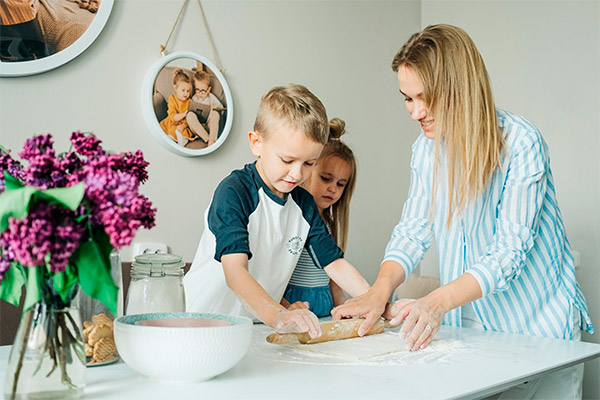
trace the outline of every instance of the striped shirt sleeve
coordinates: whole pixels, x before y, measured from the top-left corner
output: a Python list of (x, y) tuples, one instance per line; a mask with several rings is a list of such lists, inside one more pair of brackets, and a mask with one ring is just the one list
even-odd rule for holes
[(411, 161), (411, 180), (408, 197), (404, 204), (401, 220), (394, 229), (386, 248), (383, 262), (388, 261), (395, 261), (403, 267), (406, 278), (412, 273), (432, 243), (433, 235), (432, 225), (428, 220), (431, 191), (431, 183), (428, 175), (431, 171), (430, 152), (426, 151), (427, 144), (425, 136), (421, 135), (413, 146), (413, 153)]
[(466, 272), (473, 275), (480, 285), (484, 298), (487, 294), (497, 291), (503, 291), (509, 288), (510, 281), (518, 277), (522, 270), (529, 252), (534, 245), (541, 210), (547, 190), (547, 173), (548, 163), (546, 146), (537, 130), (532, 126), (518, 126), (517, 130), (513, 133), (516, 140), (508, 150), (510, 159), (497, 212), (495, 224), (495, 233), (485, 252), (473, 266)]

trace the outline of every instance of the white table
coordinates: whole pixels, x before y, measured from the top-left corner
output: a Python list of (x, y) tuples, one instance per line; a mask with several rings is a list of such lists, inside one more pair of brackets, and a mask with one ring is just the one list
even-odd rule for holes
[[(86, 382), (85, 397), (92, 399), (157, 399), (166, 400), (199, 398), (206, 399), (305, 399), (309, 400), (342, 398), (349, 399), (383, 397), (410, 399), (480, 398), (500, 392), (510, 387), (554, 371), (600, 356), (600, 344), (567, 341), (443, 326), (435, 339), (451, 339), (463, 341), (467, 347), (474, 350), (451, 355), (443, 362), (409, 363), (405, 365), (322, 365), (294, 363), (257, 356), (256, 351), (251, 351), (232, 369), (217, 377), (205, 382), (185, 384), (164, 383), (148, 379), (138, 374), (121, 362), (107, 366), (88, 368)], [(0, 394), (2, 393), (10, 346), (2, 346), (0, 350)], [(253, 343), (264, 338), (264, 327), (255, 326)]]

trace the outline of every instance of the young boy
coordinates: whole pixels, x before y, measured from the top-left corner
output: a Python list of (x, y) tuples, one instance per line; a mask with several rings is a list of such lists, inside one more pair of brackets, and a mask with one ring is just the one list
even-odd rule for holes
[[(200, 71), (196, 71), (193, 76), (194, 92), (186, 118), (188, 124), (191, 130), (210, 146), (218, 139), (220, 116), (219, 111), (224, 109), (223, 105), (212, 92), (211, 94), (210, 77), (206, 72)], [(204, 128), (203, 123), (207, 123), (208, 131)]]
[(329, 234), (314, 202), (312, 195), (299, 186), (308, 178), (328, 138), (329, 124), (324, 106), (315, 95), (301, 85), (289, 85), (270, 89), (261, 99), (253, 131), (248, 134), (250, 147), (258, 161), (233, 172), (220, 183), (205, 214), (205, 227), (191, 268), (184, 279), (188, 311), (247, 315), (247, 312), (280, 332), (308, 332), (312, 338), (321, 334), (317, 317), (307, 309), (287, 310), (279, 303), (302, 250), (305, 246), (317, 267), (323, 268), (338, 285), (352, 296), (360, 295), (369, 289), (368, 283), (343, 257), (342, 252)]

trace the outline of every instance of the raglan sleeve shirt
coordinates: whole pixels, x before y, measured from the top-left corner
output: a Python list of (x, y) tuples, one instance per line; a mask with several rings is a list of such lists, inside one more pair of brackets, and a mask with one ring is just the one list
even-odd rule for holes
[(208, 213), (208, 227), (216, 238), (216, 242), (214, 259), (220, 262), (222, 255), (227, 254), (243, 253), (247, 254), (249, 259), (252, 257), (249, 244), (248, 221), (252, 206), (250, 198), (246, 193), (248, 189), (237, 177), (230, 177), (220, 183), (215, 192)]
[(333, 237), (328, 231), (325, 224), (318, 211), (318, 209), (311, 194), (300, 187), (296, 192), (295, 200), (299, 202), (300, 206), (303, 211), (303, 216), (310, 226), (305, 246), (315, 266), (319, 268), (324, 268), (332, 262), (343, 257), (343, 252), (336, 244)]

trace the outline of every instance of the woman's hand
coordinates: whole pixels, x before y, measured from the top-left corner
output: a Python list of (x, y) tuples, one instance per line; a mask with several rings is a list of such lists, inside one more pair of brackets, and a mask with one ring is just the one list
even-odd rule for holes
[(321, 329), (319, 321), (315, 314), (306, 309), (297, 309), (295, 310), (281, 310), (277, 315), (274, 323), (272, 327), (277, 333), (298, 333), (307, 332), (311, 338), (315, 338), (321, 335)]
[(448, 311), (469, 303), (481, 297), (482, 293), (477, 280), (468, 272), (453, 281), (433, 291), (426, 296), (414, 301), (399, 300), (388, 307), (392, 320), (393, 325), (401, 323), (404, 319), (404, 323), (400, 331), (400, 339), (406, 338), (406, 348), (413, 351), (426, 348), (439, 330), (444, 316)]
[(361, 325), (358, 331), (358, 335), (362, 336), (369, 330), (385, 311), (386, 303), (386, 299), (381, 300), (381, 295), (377, 293), (377, 290), (371, 289), (362, 295), (348, 300), (343, 304), (334, 308), (331, 313), (334, 320), (337, 320), (348, 317), (364, 317), (365, 321)]
[(442, 304), (436, 300), (434, 296), (429, 295), (417, 300), (405, 299), (389, 304), (386, 310), (386, 317), (391, 316), (391, 325), (397, 325), (404, 321), (404, 323), (400, 331), (400, 339), (406, 338), (406, 348), (411, 351), (426, 348), (429, 344), (441, 326), (443, 317), (448, 310)]

